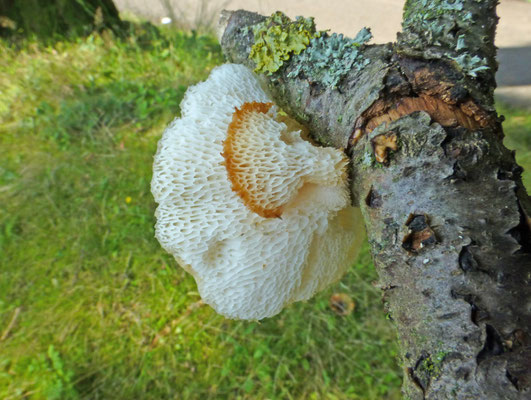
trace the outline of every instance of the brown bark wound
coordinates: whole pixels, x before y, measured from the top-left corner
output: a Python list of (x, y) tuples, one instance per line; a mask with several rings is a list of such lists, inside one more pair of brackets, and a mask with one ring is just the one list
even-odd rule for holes
[[(434, 121), (445, 127), (454, 127), (461, 126), (472, 131), (484, 127), (487, 123), (485, 119), (477, 121), (473, 117), (466, 114), (460, 107), (447, 103), (440, 99), (422, 94), (420, 97), (406, 97), (398, 100), (386, 109), (379, 104), (375, 104), (368, 112), (367, 117), (369, 118), (364, 128), (368, 133), (381, 124), (391, 122), (417, 111), (426, 111)], [(379, 113), (376, 111), (382, 109), (386, 110)], [(375, 112), (375, 116), (371, 117), (372, 112)]]
[(387, 88), (387, 94), (371, 105), (356, 121), (353, 132), (349, 141), (349, 147), (354, 146), (363, 135), (372, 131), (381, 124), (392, 122), (418, 111), (428, 112), (433, 121), (445, 127), (463, 127), (469, 130), (475, 130), (487, 127), (490, 124), (496, 123), (495, 114), (490, 110), (486, 110), (476, 103), (460, 85), (451, 81), (450, 72), (450, 67), (444, 63), (432, 63), (420, 66), (418, 60), (400, 57), (400, 70), (407, 78), (407, 82), (401, 81), (389, 84)]
[(386, 164), (388, 160), (388, 150), (397, 150), (397, 136), (394, 134), (390, 134), (388, 135), (379, 135), (375, 137), (372, 141), (376, 161), (383, 164)]
[(404, 249), (413, 253), (418, 253), (423, 248), (429, 245), (435, 244), (437, 240), (434, 232), (429, 225), (427, 215), (412, 215), (409, 216), (406, 226), (410, 229), (408, 233), (403, 239), (402, 246)]

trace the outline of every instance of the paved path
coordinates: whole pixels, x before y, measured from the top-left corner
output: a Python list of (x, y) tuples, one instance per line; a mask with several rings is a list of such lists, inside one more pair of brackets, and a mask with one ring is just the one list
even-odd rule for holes
[[(242, 8), (268, 15), (277, 10), (281, 10), (292, 18), (298, 15), (314, 16), (319, 29), (329, 29), (333, 32), (340, 32), (352, 37), (364, 26), (371, 27), (374, 36), (373, 43), (381, 43), (393, 41), (400, 28), (401, 17), (404, 0), (328, 0), (324, 1), (310, 0), (114, 0), (121, 11), (129, 11), (156, 21), (170, 14), (167, 7), (171, 7), (176, 17), (192, 26), (196, 25), (201, 20), (216, 20), (221, 8), (234, 9)], [(502, 100), (531, 109), (531, 45), (531, 2), (524, 0), (502, 0), (497, 12), (500, 17), (496, 38), (496, 44), (500, 49), (498, 55), (500, 66), (497, 76), (499, 88), (496, 93)]]

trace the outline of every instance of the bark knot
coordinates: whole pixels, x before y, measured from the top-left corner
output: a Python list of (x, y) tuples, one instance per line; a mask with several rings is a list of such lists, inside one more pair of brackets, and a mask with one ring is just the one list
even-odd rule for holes
[(404, 237), (402, 247), (409, 252), (414, 253), (418, 253), (423, 248), (429, 245), (435, 244), (437, 242), (435, 234), (429, 225), (429, 220), (427, 216), (423, 214), (416, 215), (411, 213), (405, 225), (408, 226), (409, 230), (408, 234)]
[(385, 134), (379, 135), (372, 139), (372, 144), (376, 161), (382, 164), (388, 164), (388, 154), (389, 150), (396, 151), (398, 147), (397, 140), (397, 135), (393, 133), (394, 134), (383, 135)]

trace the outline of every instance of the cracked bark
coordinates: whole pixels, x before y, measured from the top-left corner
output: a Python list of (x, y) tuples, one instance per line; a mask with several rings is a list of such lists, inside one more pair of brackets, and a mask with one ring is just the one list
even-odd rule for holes
[[(362, 55), (371, 61), (361, 71), (351, 71), (334, 90), (302, 78), (286, 78), (296, 61), (290, 60), (273, 76), (259, 76), (275, 100), (283, 109), (308, 127), (313, 137), (324, 145), (345, 149), (351, 158), (353, 198), (361, 207), (373, 256), (384, 298), (397, 329), (405, 374), (403, 388), (404, 396), (411, 399), (523, 399), (531, 397), (531, 203), (521, 181), (521, 169), (514, 160), (514, 154), (504, 147), (501, 122), (493, 107), (495, 61), (494, 32), (496, 22), (495, 1), (462, 0), (463, 12), (473, 13), (474, 23), (464, 28), (462, 22), (448, 18), (448, 13), (439, 13), (442, 39), (425, 38), (412, 26), (406, 26), (395, 44), (367, 46)], [(253, 35), (243, 28), (260, 22), (265, 17), (242, 10), (223, 14), (222, 48), (229, 61), (255, 67), (247, 57), (253, 42)], [(455, 54), (456, 41), (463, 33), (468, 35), (468, 43), (474, 54), (483, 58), (490, 69), (474, 78), (448, 58)], [(408, 0), (405, 9), (405, 16), (419, 11), (423, 0)]]

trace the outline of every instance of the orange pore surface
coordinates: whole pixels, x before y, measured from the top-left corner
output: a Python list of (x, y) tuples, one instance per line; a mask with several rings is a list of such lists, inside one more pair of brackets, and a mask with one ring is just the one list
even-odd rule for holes
[(262, 113), (266, 114), (272, 107), (274, 103), (250, 102), (246, 102), (240, 108), (235, 110), (232, 121), (228, 127), (227, 138), (224, 142), (224, 150), (222, 154), (225, 160), (225, 166), (232, 186), (232, 190), (237, 193), (247, 207), (252, 211), (265, 218), (272, 218), (279, 217), (282, 212), (281, 207), (269, 204), (264, 204), (259, 198), (260, 187), (250, 186), (245, 176), (246, 171), (239, 167), (249, 158), (244, 155), (239, 153), (238, 149), (242, 147), (237, 144), (244, 142), (250, 133), (245, 131), (244, 127), (248, 118), (254, 113)]

